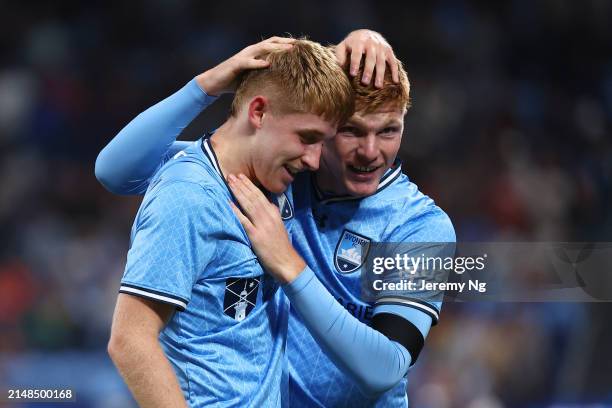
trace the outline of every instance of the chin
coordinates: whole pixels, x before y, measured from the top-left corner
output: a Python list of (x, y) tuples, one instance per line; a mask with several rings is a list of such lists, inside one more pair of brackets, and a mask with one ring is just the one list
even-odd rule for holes
[(288, 186), (282, 183), (273, 183), (268, 186), (264, 186), (265, 189), (269, 192), (275, 194), (281, 194), (287, 190)]

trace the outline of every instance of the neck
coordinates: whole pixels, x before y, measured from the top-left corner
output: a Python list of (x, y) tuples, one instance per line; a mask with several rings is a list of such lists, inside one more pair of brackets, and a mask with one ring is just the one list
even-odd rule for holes
[(219, 165), (224, 176), (226, 177), (230, 174), (237, 175), (241, 173), (245, 175), (252, 181), (257, 184), (251, 161), (247, 129), (243, 126), (234, 118), (230, 118), (220, 127), (215, 132), (211, 138), (211, 143), (217, 157)]

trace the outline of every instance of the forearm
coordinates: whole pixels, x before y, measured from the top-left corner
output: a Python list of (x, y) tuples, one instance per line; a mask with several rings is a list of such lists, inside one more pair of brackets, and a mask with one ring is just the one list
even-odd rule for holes
[(310, 269), (306, 268), (294, 281), (282, 287), (290, 300), (291, 306), (297, 310), (311, 334), (326, 352), (330, 359), (345, 372), (353, 377), (365, 392), (370, 394), (380, 393), (392, 387), (404, 377), (411, 363), (410, 353), (403, 347), (372, 328), (361, 322), (344, 309), (323, 286)]
[(140, 407), (151, 408), (163, 407), (178, 408), (186, 408), (187, 404), (173, 369), (156, 338), (145, 341), (139, 341), (129, 340), (112, 343), (109, 347), (109, 354)]
[(215, 100), (204, 92), (193, 79), (177, 92), (141, 113), (119, 132), (115, 137), (100, 153), (96, 161), (95, 169), (96, 177), (109, 191), (119, 194), (130, 194), (143, 193), (147, 185), (147, 181), (162, 163), (162, 159), (173, 143), (185, 127), (189, 125), (199, 113)]

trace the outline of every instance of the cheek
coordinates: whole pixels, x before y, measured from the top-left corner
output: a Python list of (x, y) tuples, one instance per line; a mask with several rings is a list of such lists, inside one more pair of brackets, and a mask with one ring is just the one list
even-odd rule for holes
[(342, 139), (334, 141), (334, 143), (330, 143), (329, 155), (331, 159), (335, 161), (335, 166), (342, 166), (345, 161), (349, 160), (352, 154), (357, 148), (357, 144), (350, 139), (342, 138)]
[(330, 158), (334, 156), (335, 154), (334, 147), (332, 144), (328, 143), (324, 143), (322, 147), (321, 153), (322, 157), (326, 158)]
[(393, 161), (397, 155), (399, 151), (401, 143), (401, 138), (397, 139), (399, 140), (392, 140), (385, 144), (382, 150), (386, 161)]
[(262, 176), (271, 174), (277, 166), (278, 161), (278, 156), (272, 149), (270, 145), (268, 149), (262, 147), (258, 152), (255, 169), (256, 173)]
[(332, 146), (326, 147), (325, 145), (322, 150), (321, 155), (322, 161), (324, 161), (329, 169), (331, 169), (335, 172), (340, 171), (343, 167), (343, 158), (341, 154)]

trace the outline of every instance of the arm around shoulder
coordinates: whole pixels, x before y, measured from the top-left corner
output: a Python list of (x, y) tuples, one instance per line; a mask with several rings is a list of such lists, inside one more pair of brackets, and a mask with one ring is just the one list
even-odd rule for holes
[(361, 391), (370, 396), (378, 395), (395, 386), (406, 374), (413, 359), (408, 350), (400, 344), (388, 338), (383, 334), (352, 316), (329, 292), (321, 283), (311, 269), (307, 267), (295, 280), (283, 286), (284, 292), (302, 318), (307, 329), (334, 363), (357, 382)]
[(139, 194), (144, 193), (149, 179), (161, 165), (165, 156), (182, 131), (210, 104), (217, 98), (209, 96), (193, 79), (181, 89), (138, 115), (129, 123), (105, 146), (96, 159), (95, 168), (95, 175), (102, 185), (108, 190), (116, 194)]

